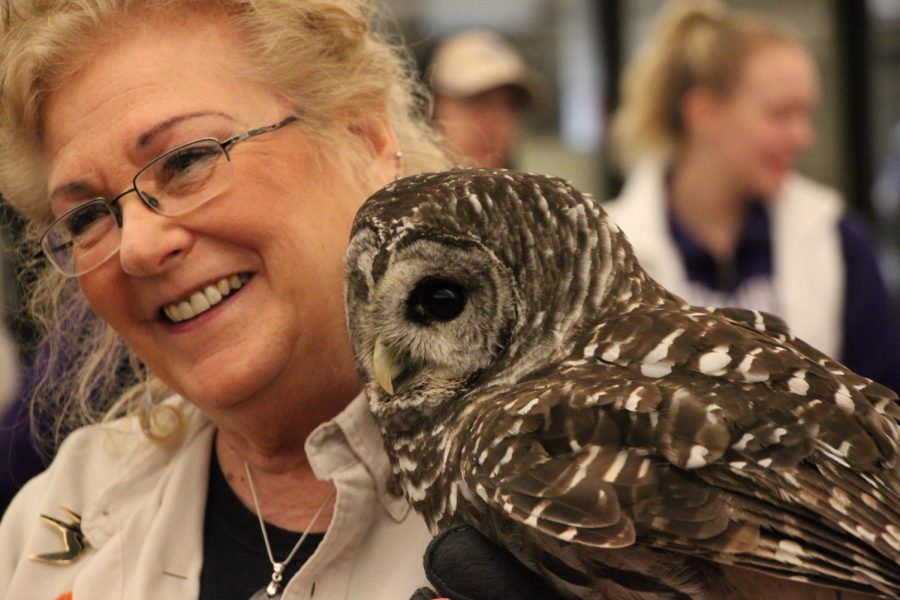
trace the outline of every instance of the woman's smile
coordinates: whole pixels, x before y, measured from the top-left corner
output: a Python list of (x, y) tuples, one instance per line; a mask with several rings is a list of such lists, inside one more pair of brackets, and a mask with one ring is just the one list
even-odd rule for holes
[(252, 276), (248, 273), (240, 273), (221, 278), (214, 282), (191, 293), (183, 299), (165, 305), (161, 310), (161, 317), (173, 324), (177, 324), (192, 320), (231, 298), (247, 284)]

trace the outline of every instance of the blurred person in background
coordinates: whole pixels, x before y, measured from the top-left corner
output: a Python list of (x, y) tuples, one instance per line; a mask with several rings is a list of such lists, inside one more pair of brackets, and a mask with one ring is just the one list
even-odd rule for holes
[[(0, 516), (21, 484), (42, 469), (43, 465), (32, 447), (27, 423), (22, 424), (22, 410), (26, 405), (16, 396), (19, 380), (19, 360), (15, 342), (4, 322), (0, 319)], [(12, 295), (7, 293), (11, 280), (7, 273), (8, 264), (5, 254), (0, 259), (0, 314), (6, 314)], [(20, 457), (14, 449), (20, 439), (24, 441), (26, 457)], [(25, 463), (25, 477), (18, 477), (20, 471), (19, 466)], [(0, 252), (4, 246), (0, 243)], [(36, 465), (31, 461), (36, 458)]]
[(526, 114), (535, 101), (537, 88), (534, 76), (519, 52), (507, 39), (490, 30), (473, 29), (463, 31), (447, 38), (436, 49), (428, 70), (428, 76), (434, 97), (433, 118), (455, 158), (467, 166), (499, 168), (511, 168), (522, 136)]
[[(0, 250), (4, 245), (7, 249), (0, 257), (0, 314), (4, 315), (9, 327), (0, 331), (0, 517), (13, 497), (28, 480), (46, 467), (46, 462), (36, 449), (31, 433), (28, 411), (28, 393), (30, 374), (27, 366), (32, 362), (31, 351), (35, 342), (30, 324), (24, 318), (25, 312), (15, 290), (16, 286), (15, 273), (18, 266), (14, 261), (15, 253), (8, 250), (16, 247), (23, 224), (6, 201), (0, 198)], [(14, 363), (17, 376), (14, 380), (12, 371)]]
[[(18, 361), (14, 345), (4, 324), (0, 323), (0, 415), (7, 409), (13, 398), (17, 387), (18, 379)], [(0, 505), (0, 515), (4, 506)]]
[[(37, 447), (38, 441), (33, 435), (29, 410), (29, 371), (26, 370), (23, 377), (24, 383), (18, 389), (12, 389), (8, 380), (1, 380), (0, 384), (9, 394), (7, 403), (0, 406), (0, 518), (19, 490), (32, 478), (45, 469), (49, 461)], [(5, 363), (0, 358), (0, 378), (5, 378), (9, 370), (9, 362)], [(46, 446), (42, 449), (48, 453), (52, 453), (51, 446)], [(10, 351), (10, 357), (15, 355)]]
[[(4, 324), (0, 321), (0, 415), (16, 413), (14, 401), (19, 377), (19, 368), (17, 355), (14, 344)], [(11, 479), (7, 474), (17, 460), (8, 452), (0, 452), (0, 518), (13, 494), (7, 492), (7, 481)], [(3, 419), (0, 423), (0, 437), (6, 436), (7, 422)], [(0, 444), (0, 450), (10, 450), (1, 445)]]
[(613, 117), (612, 134), (613, 146), (629, 170), (621, 196), (607, 208), (626, 233), (646, 270), (664, 285), (694, 305), (741, 306), (783, 316), (794, 333), (857, 372), (900, 391), (900, 336), (872, 243), (860, 219), (849, 213), (838, 193), (795, 172), (798, 159), (814, 140), (812, 116), (820, 95), (817, 73), (811, 54), (795, 34), (759, 16), (728, 11), (720, 2), (685, 0), (666, 6), (649, 41), (624, 73), (622, 105)]
[[(12, 312), (14, 296), (11, 292), (14, 282), (12, 276), (12, 265), (6, 248), (7, 242), (5, 235), (0, 235), (0, 416), (6, 411), (13, 399), (18, 382), (18, 359), (15, 343), (6, 325), (6, 317)], [(0, 207), (0, 227), (4, 227), (3, 212)], [(2, 514), (2, 504), (0, 504), (0, 514)], [(0, 234), (5, 233), (0, 229)]]

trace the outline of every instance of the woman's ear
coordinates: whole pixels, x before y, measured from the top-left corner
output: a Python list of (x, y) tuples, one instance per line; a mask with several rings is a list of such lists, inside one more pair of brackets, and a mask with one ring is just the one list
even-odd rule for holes
[(356, 121), (350, 125), (350, 131), (360, 139), (370, 151), (373, 159), (370, 165), (370, 175), (376, 184), (383, 185), (403, 175), (400, 147), (398, 139), (392, 125), (386, 115), (381, 112)]
[(684, 125), (684, 132), (687, 136), (702, 135), (709, 133), (718, 123), (723, 101), (719, 95), (707, 88), (695, 87), (687, 92), (683, 97), (680, 105), (682, 121)]

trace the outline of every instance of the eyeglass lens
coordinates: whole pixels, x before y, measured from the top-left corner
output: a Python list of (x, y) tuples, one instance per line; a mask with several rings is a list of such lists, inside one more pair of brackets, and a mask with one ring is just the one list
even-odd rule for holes
[[(172, 150), (158, 157), (142, 169), (135, 178), (135, 189), (146, 205), (165, 216), (178, 216), (198, 207), (223, 191), (231, 180), (232, 172), (228, 157), (217, 140), (201, 140)], [(43, 246), (48, 257), (66, 274), (72, 276), (86, 272), (103, 262), (118, 250), (121, 239), (121, 231), (111, 202), (98, 199), (78, 206), (54, 223), (45, 235)]]
[(159, 157), (142, 170), (136, 178), (135, 185), (142, 198), (158, 212), (170, 216), (176, 216), (199, 206), (221, 191), (230, 178), (229, 163), (219, 142), (212, 140), (203, 140), (174, 150)]

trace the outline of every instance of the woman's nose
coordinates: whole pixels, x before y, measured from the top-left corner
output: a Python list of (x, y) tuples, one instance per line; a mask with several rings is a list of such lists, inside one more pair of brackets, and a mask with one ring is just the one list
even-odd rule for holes
[(124, 271), (129, 275), (140, 276), (156, 275), (172, 267), (185, 257), (193, 244), (193, 235), (175, 219), (160, 214), (150, 209), (137, 198), (132, 195), (120, 200), (122, 215), (121, 239), (119, 253), (119, 260)]

